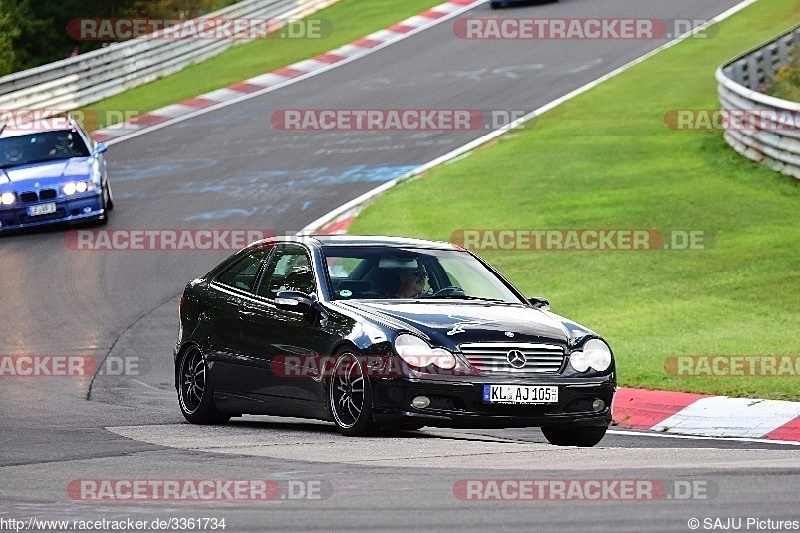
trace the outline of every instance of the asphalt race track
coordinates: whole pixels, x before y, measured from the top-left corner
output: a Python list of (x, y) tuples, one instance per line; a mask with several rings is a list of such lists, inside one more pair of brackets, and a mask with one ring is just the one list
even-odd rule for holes
[[(82, 377), (0, 377), (0, 519), (133, 520), (225, 518), (226, 531), (353, 530), (690, 531), (689, 519), (698, 518), (700, 530), (741, 523), (741, 529), (766, 530), (770, 520), (798, 520), (797, 489), (800, 484), (800, 447), (741, 440), (668, 438), (612, 431), (596, 449), (559, 448), (548, 445), (538, 430), (459, 431), (427, 429), (367, 439), (341, 438), (331, 424), (263, 417), (236, 419), (222, 428), (187, 425), (180, 414), (173, 385), (171, 354), (177, 332), (177, 298), (187, 280), (208, 270), (230, 251), (130, 251), (73, 249), (63, 228), (0, 238), (1, 356), (83, 355), (100, 371)], [(280, 109), (471, 109), (528, 113), (667, 42), (652, 40), (469, 41), (455, 38), (450, 20), (365, 57), (281, 89), (114, 144), (108, 154), (116, 205), (106, 230), (248, 229), (290, 234), (358, 195), (488, 132), (484, 129), (463, 132), (295, 132), (275, 130), (269, 118)], [(492, 12), (486, 3), (460, 16), (708, 19), (737, 4), (732, 0), (641, 2), (633, 0), (565, 0)], [(269, 498), (237, 498), (233, 501), (204, 501), (190, 496), (178, 501), (88, 501), (95, 480), (267, 480)], [(536, 480), (547, 489), (541, 498), (526, 498), (517, 480)], [(558, 495), (565, 484), (585, 496), (569, 501)], [(600, 499), (591, 489), (599, 484), (608, 489)], [(634, 497), (619, 488), (634, 484)], [(501, 486), (485, 480), (512, 480)], [(16, 528), (0, 520), (0, 530)]]

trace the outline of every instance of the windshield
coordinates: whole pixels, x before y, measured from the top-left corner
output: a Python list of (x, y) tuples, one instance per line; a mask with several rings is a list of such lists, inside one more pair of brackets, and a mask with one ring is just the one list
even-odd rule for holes
[(74, 157), (88, 157), (90, 153), (81, 136), (74, 130), (52, 131), (25, 135), (0, 138), (0, 167), (4, 168), (51, 160), (66, 159)]
[(394, 298), (417, 299), (439, 298), (469, 300), (482, 300), (521, 303), (519, 298), (492, 272), (466, 251), (384, 247), (325, 247), (323, 252), (333, 299), (390, 299)]

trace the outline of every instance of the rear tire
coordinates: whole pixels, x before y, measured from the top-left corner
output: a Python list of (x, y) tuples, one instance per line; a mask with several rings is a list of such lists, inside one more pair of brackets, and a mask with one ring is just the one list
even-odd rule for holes
[(217, 411), (213, 403), (213, 390), (210, 385), (210, 377), (205, 358), (201, 350), (197, 346), (192, 346), (183, 351), (178, 368), (178, 386), (179, 406), (184, 417), (188, 421), (195, 424), (219, 424), (228, 421), (231, 415), (226, 415)]
[(542, 427), (541, 430), (548, 442), (554, 445), (565, 446), (592, 447), (599, 443), (605, 435), (607, 430), (607, 426), (594, 426), (592, 427), (567, 428), (559, 427)]
[(332, 375), (328, 381), (328, 401), (333, 420), (341, 434), (348, 436), (366, 436), (374, 434), (377, 428), (372, 416), (372, 393), (370, 381), (367, 375), (364, 361), (355, 354), (353, 350), (345, 350), (337, 355), (336, 361)]

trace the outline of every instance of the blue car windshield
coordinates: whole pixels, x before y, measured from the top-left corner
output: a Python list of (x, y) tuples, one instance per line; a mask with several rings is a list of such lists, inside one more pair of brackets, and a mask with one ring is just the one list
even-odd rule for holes
[(40, 132), (23, 135), (0, 138), (0, 167), (4, 168), (60, 159), (67, 159), (75, 157), (88, 157), (91, 153), (80, 135), (74, 130), (64, 130), (62, 131), (54, 131)]
[(349, 247), (327, 246), (323, 249), (332, 299), (445, 299), (478, 300), (519, 304), (521, 300), (502, 280), (467, 251), (387, 247)]

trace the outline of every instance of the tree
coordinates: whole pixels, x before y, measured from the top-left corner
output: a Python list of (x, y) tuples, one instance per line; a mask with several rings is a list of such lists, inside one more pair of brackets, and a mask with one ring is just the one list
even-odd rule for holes
[(16, 55), (14, 51), (14, 39), (18, 37), (20, 32), (13, 23), (11, 14), (6, 10), (2, 0), (0, 0), (0, 77), (15, 71), (15, 65)]
[(67, 26), (71, 19), (90, 18), (114, 18), (121, 17), (178, 19), (195, 17), (231, 4), (237, 0), (34, 0), (0, 0), (0, 75), (31, 68), (67, 58), (76, 53), (84, 53), (101, 47), (106, 43), (91, 40), (81, 41), (74, 40), (67, 32)]

